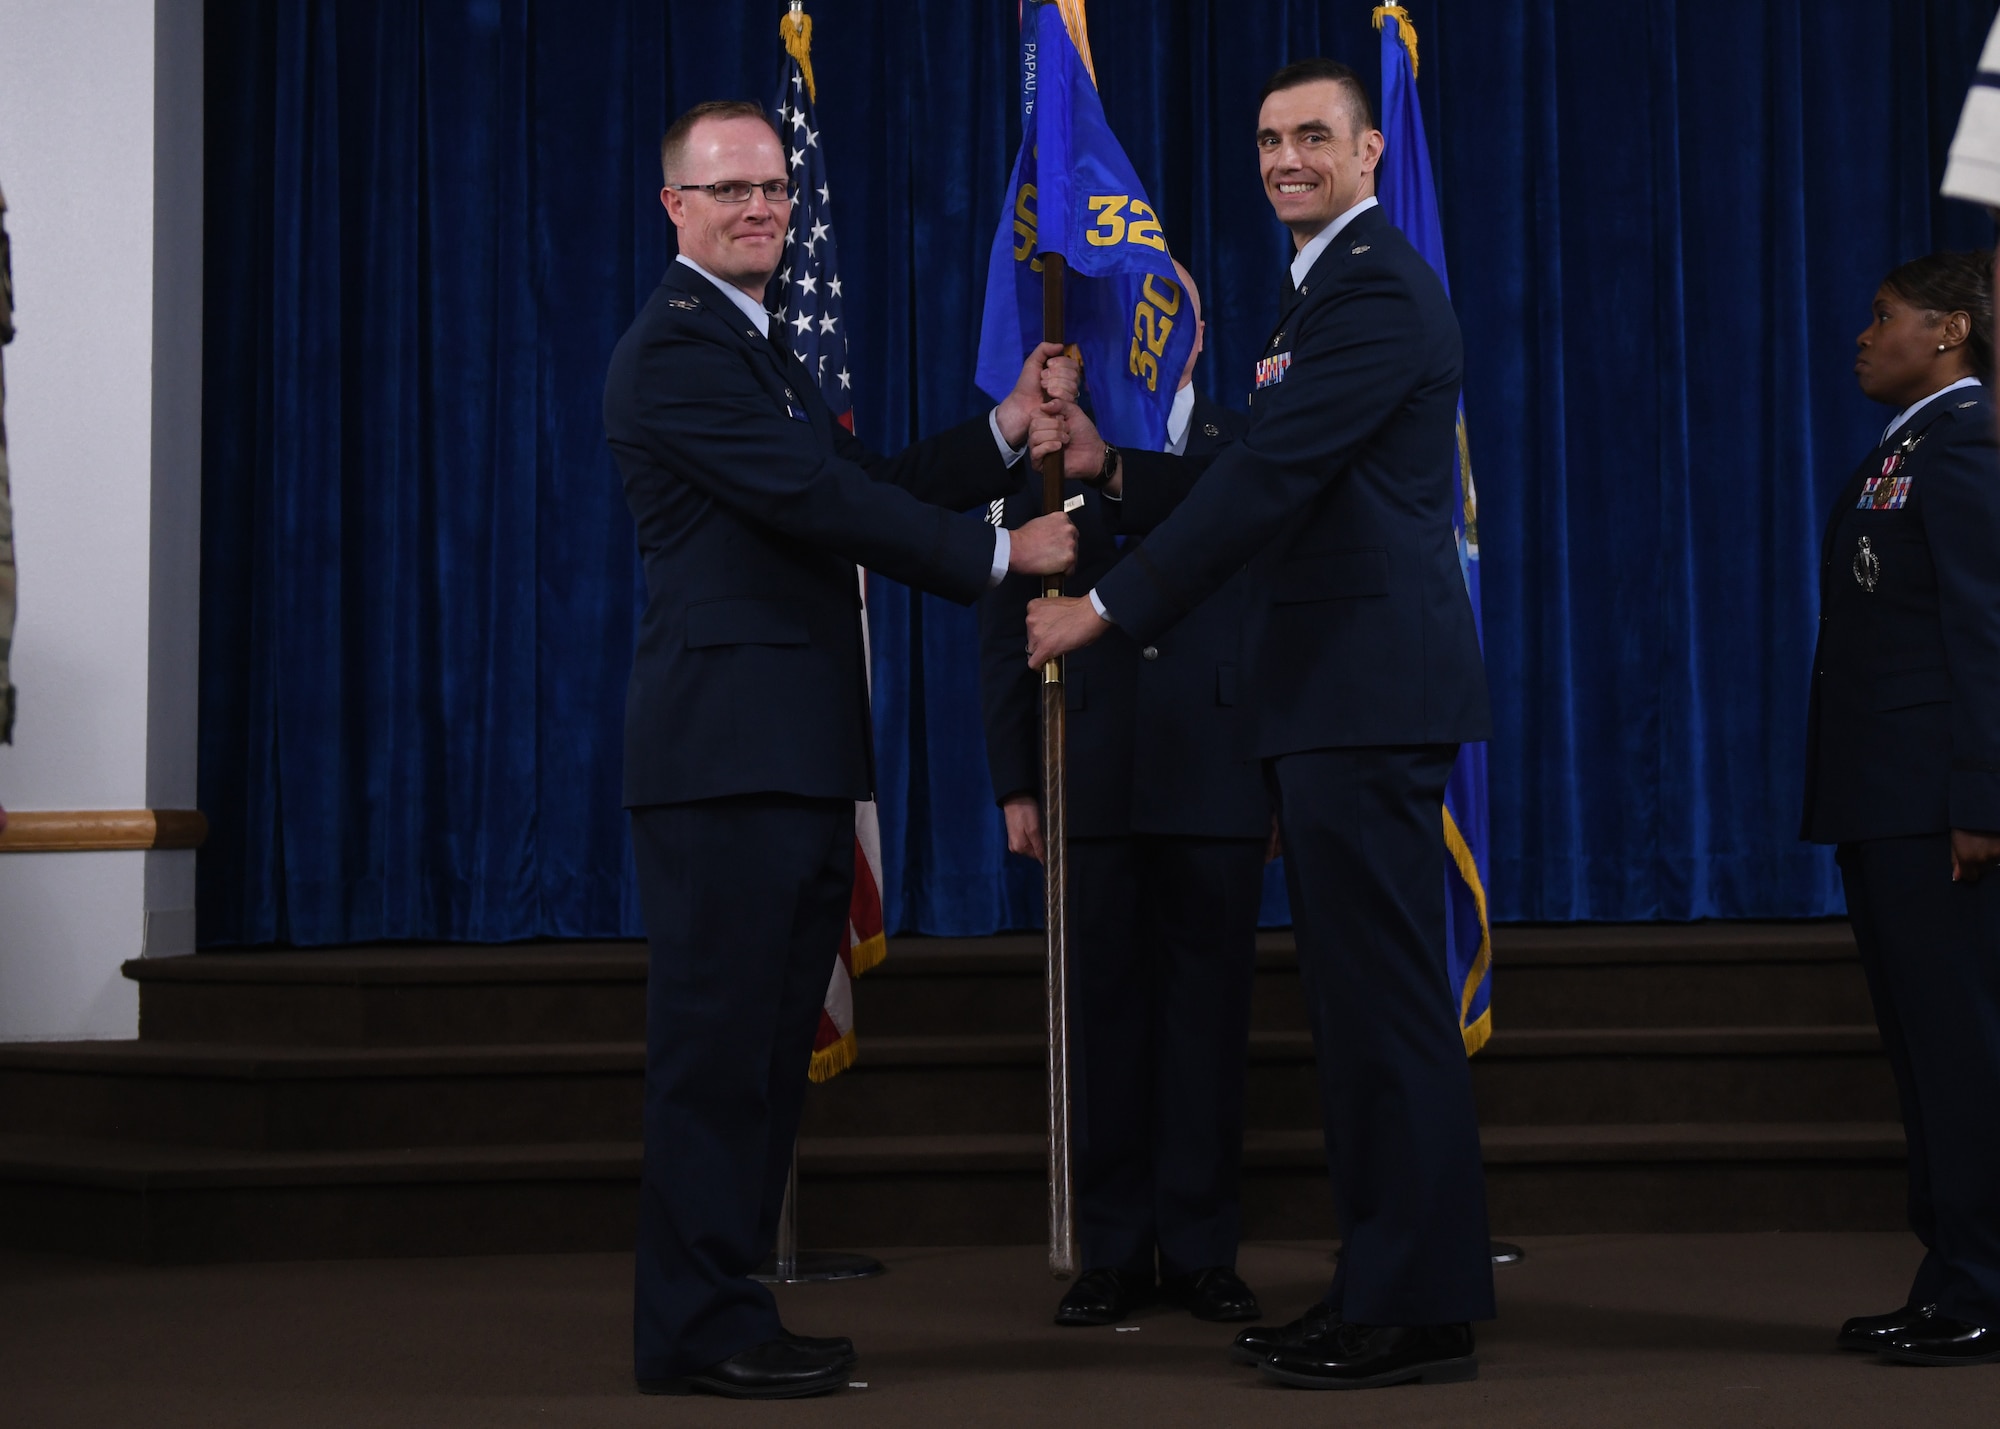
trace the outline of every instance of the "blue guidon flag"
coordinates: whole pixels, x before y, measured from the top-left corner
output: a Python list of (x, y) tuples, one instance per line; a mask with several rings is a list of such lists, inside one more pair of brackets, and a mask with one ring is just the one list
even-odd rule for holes
[[(1489, 867), (1487, 744), (1462, 745), (1446, 789), (1443, 817), (1448, 863), (1444, 873), (1447, 893), (1448, 959), (1451, 983), (1458, 996), (1460, 1027), (1468, 1055), (1480, 1049), (1491, 1035), (1491, 941), (1486, 890)], [(1378, 172), (1379, 198), (1387, 216), (1431, 265), (1449, 293), (1441, 227), (1416, 85), (1417, 37), (1405, 6), (1384, 4), (1373, 9), (1374, 24), (1381, 32), (1382, 124), (1386, 145)], [(1462, 398), (1457, 419), (1457, 501), (1453, 521), (1462, 572), (1483, 644), (1476, 498)]]
[(1042, 254), (1060, 253), (1066, 261), (1065, 337), (1079, 349), (1098, 427), (1112, 444), (1163, 450), (1172, 398), (1196, 332), (1155, 211), (1103, 115), (1090, 54), (1083, 0), (1025, 0), (1022, 9), (1023, 136), (991, 254), (976, 377), (979, 387), (999, 401), (1014, 389), (1025, 356), (1042, 338)]

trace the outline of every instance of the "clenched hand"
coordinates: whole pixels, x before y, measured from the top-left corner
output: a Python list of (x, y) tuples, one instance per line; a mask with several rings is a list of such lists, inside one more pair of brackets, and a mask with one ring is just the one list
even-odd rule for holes
[(1099, 616), (1086, 597), (1045, 597), (1030, 601), (1027, 614), (1030, 667), (1039, 670), (1051, 659), (1095, 642), (1110, 628), (1109, 623)]
[(1078, 540), (1077, 531), (1065, 512), (1053, 512), (1033, 519), (1010, 533), (1009, 573), (1018, 574), (1045, 575), (1063, 574), (1073, 569), (1076, 561)]

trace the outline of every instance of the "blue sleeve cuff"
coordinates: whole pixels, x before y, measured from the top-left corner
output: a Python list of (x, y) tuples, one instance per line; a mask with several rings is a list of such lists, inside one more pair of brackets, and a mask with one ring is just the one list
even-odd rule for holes
[(988, 588), (997, 587), (1008, 573), (1011, 555), (1011, 536), (1006, 528), (995, 525), (993, 529), (995, 538), (992, 562), (988, 582)]
[(1117, 623), (1105, 606), (1099, 596), (1097, 591), (1094, 587), (1088, 594), (1089, 602), (1099, 618), (1113, 625)]

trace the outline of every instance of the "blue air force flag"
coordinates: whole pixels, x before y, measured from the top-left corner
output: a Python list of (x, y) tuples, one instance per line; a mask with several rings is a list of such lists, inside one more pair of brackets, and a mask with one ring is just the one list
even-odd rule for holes
[[(1486, 744), (1463, 745), (1446, 788), (1443, 818), (1448, 860), (1445, 868), (1449, 972), (1459, 1003), (1460, 1026), (1468, 1055), (1482, 1047), (1491, 1033), (1491, 944), (1486, 891), (1489, 863)], [(1441, 227), (1416, 86), (1418, 41), (1404, 6), (1384, 4), (1373, 12), (1381, 34), (1382, 124), (1386, 144), (1378, 172), (1378, 193), (1386, 215), (1427, 260), (1449, 292)], [(1453, 521), (1461, 568), (1478, 630), (1481, 606), (1476, 502), (1462, 398), (1457, 419), (1456, 502)]]
[(1068, 268), (1064, 291), (1066, 338), (1079, 348), (1097, 426), (1113, 444), (1164, 450), (1168, 416), (1196, 327), (1171, 263), (1161, 226), (1134, 171), (1105, 120), (1091, 67), (1082, 0), (1027, 0), (1023, 12), (1023, 137), (991, 255), (977, 370), (978, 386), (999, 401), (1014, 389), (1024, 357), (1042, 337), (1042, 254), (1062, 254)]

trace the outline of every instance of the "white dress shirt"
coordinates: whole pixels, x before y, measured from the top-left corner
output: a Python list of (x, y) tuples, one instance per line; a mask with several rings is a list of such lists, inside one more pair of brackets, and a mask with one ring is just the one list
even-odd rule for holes
[(1299, 249), (1290, 267), (1291, 282), (1295, 288), (1302, 283), (1321, 254), (1359, 214), (1378, 205), (1378, 199), (1372, 195), (1342, 213)]
[(1178, 388), (1167, 421), (1168, 452), (1177, 456), (1185, 454), (1187, 439), (1195, 397), (1191, 381)]
[(1882, 442), (1887, 443), (1895, 433), (1922, 409), (1950, 392), (1969, 387), (1977, 387), (1981, 385), (1976, 377), (1968, 376), (1952, 383), (1911, 405), (1898, 414), (1883, 431)]
[[(770, 317), (761, 304), (733, 284), (722, 279), (683, 253), (677, 255), (676, 261), (685, 264), (715, 285), (723, 294), (752, 324), (759, 335), (768, 338)], [(1011, 536), (1004, 528), (995, 527), (995, 544), (988, 582), (989, 587), (997, 586), (1007, 573), (1011, 555)], [(1026, 455), (1027, 445), (1015, 449), (1006, 442), (999, 429), (996, 406), (989, 414), (989, 426), (995, 441), (1010, 467)]]

